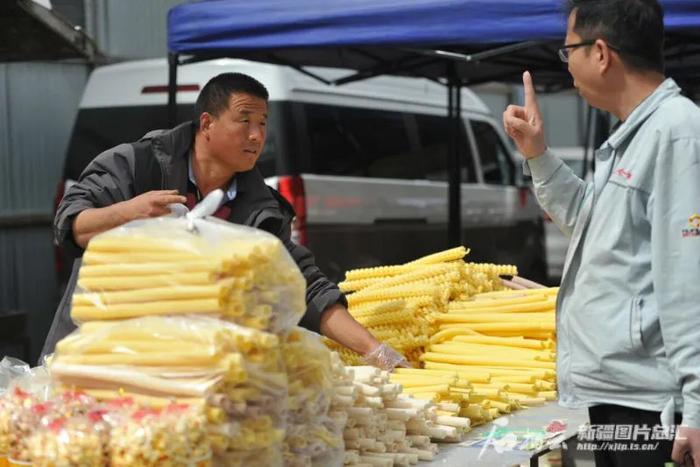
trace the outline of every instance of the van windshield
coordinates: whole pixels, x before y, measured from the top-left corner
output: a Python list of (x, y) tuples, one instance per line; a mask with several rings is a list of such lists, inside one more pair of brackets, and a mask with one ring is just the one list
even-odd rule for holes
[[(64, 169), (64, 179), (77, 180), (84, 169), (95, 157), (105, 150), (123, 143), (135, 142), (151, 130), (168, 128), (166, 106), (125, 106), (123, 107), (95, 108), (80, 109), (72, 133), (68, 148)], [(259, 157), (258, 165), (264, 176), (274, 175), (276, 170), (275, 156), (276, 136), (273, 106), (270, 107), (270, 120), (267, 126), (267, 140), (263, 154)], [(194, 118), (192, 105), (179, 105), (177, 111), (177, 124)]]

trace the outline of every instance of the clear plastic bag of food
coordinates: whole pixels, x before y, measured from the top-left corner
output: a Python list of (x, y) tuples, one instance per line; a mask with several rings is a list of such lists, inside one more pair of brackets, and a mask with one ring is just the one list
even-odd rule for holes
[(290, 332), (283, 341), (282, 345), (284, 358), (289, 381), (289, 411), (288, 422), (293, 423), (305, 423), (307, 420), (326, 415), (333, 397), (333, 387), (331, 356), (330, 350), (326, 347), (318, 334), (297, 327)]
[(77, 387), (102, 400), (128, 395), (139, 403), (161, 407), (171, 400), (199, 407), (206, 413), (214, 452), (224, 456), (232, 452), (246, 453), (276, 446), (280, 449), (286, 422), (288, 402), (287, 378), (278, 335), (241, 326), (215, 318), (200, 316), (153, 316), (113, 322), (88, 322), (58, 344), (56, 353), (50, 367), (54, 380), (63, 387)]
[(109, 458), (107, 448), (109, 438), (110, 426), (104, 421), (104, 410), (94, 410), (82, 415), (68, 418), (58, 417), (43, 425), (31, 435), (28, 441), (28, 445), (33, 467), (102, 467), (109, 464)]
[(207, 429), (206, 418), (201, 408), (179, 404), (170, 404), (161, 408), (150, 408), (127, 405), (105, 415), (111, 426), (107, 448), (111, 467), (123, 467), (138, 465), (143, 467), (167, 465), (174, 466), (191, 466), (210, 465), (212, 454)]
[(19, 464), (23, 462), (31, 462), (31, 455), (29, 451), (28, 441), (32, 434), (42, 426), (42, 420), (49, 415), (53, 413), (54, 408), (52, 402), (39, 402), (33, 397), (26, 398), (25, 394), (21, 394), (19, 389), (14, 389), (17, 398), (17, 402), (11, 410), (10, 420), (8, 460), (10, 464), (14, 463)]
[(344, 446), (341, 427), (336, 426), (327, 415), (334, 395), (333, 370), (331, 352), (323, 343), (319, 335), (297, 327), (287, 336), (282, 345), (289, 381), (289, 392), (290, 406), (285, 443), (285, 462), (287, 466), (308, 465), (342, 465)]
[(71, 316), (76, 323), (99, 320), (122, 319), (151, 315), (207, 314), (249, 327), (278, 333), (293, 328), (305, 312), (305, 281), (296, 264), (280, 240), (267, 232), (210, 218), (184, 218), (162, 217), (151, 219), (134, 221), (96, 236), (90, 241), (84, 254), (77, 287), (72, 301)]

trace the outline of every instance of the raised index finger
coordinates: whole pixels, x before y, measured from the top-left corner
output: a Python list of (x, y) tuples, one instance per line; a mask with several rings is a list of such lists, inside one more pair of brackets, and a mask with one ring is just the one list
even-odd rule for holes
[(532, 124), (532, 119), (535, 118), (540, 119), (541, 115), (537, 100), (536, 94), (530, 72), (526, 71), (523, 75), (523, 79), (525, 103), (524, 107)]

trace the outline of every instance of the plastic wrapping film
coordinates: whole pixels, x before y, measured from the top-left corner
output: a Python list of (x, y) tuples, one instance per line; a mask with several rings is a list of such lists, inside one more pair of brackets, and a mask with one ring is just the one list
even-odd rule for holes
[(408, 367), (410, 366), (405, 357), (383, 342), (366, 355), (363, 358), (363, 362), (368, 365), (374, 366), (391, 372), (396, 367)]
[[(115, 321), (87, 322), (59, 343), (50, 367), (55, 382), (63, 389), (78, 388), (101, 400), (117, 399), (129, 395), (136, 403), (158, 408), (174, 402), (200, 408), (207, 418), (207, 436), (216, 459), (250, 455), (251, 462), (268, 457), (266, 450), (281, 450), (287, 416), (288, 398), (287, 377), (277, 335), (241, 326), (215, 318), (196, 316), (153, 316)], [(246, 465), (276, 465), (272, 463), (250, 463)]]
[(33, 466), (38, 467), (74, 466), (87, 467), (101, 467), (109, 464), (108, 447), (110, 427), (103, 419), (103, 411), (92, 411), (84, 415), (66, 418), (58, 417), (38, 428), (28, 439), (27, 443)]
[(287, 331), (297, 324), (306, 309), (305, 298), (306, 283), (296, 264), (280, 240), (267, 232), (222, 221), (214, 218), (196, 219), (163, 217), (134, 221), (91, 238), (84, 255), (76, 290), (72, 298), (71, 315), (76, 323), (104, 320), (124, 319), (152, 315), (202, 314), (217, 317), (245, 326), (277, 333)]
[(110, 434), (107, 443), (107, 453), (112, 467), (138, 466), (142, 467), (171, 466), (201, 466), (210, 465), (212, 461), (212, 452), (207, 430), (206, 417), (200, 408), (175, 403), (159, 408), (146, 408), (135, 406), (127, 406), (119, 410), (109, 412), (105, 417), (111, 425)]
[(334, 386), (331, 353), (323, 343), (319, 335), (297, 327), (288, 334), (282, 344), (282, 348), (289, 381), (289, 407), (287, 428), (285, 440), (285, 465), (294, 467), (315, 465), (324, 466), (343, 465), (344, 445), (342, 437), (343, 426), (334, 422), (328, 415), (329, 410), (334, 394)]

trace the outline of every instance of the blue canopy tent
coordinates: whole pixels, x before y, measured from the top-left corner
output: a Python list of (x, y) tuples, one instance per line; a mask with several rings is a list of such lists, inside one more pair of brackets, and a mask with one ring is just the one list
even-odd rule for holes
[[(445, 84), (448, 88), (448, 113), (454, 130), (460, 122), (460, 87), (491, 81), (519, 81), (523, 70), (533, 70), (537, 86), (547, 91), (571, 87), (571, 79), (555, 53), (563, 40), (566, 25), (561, 0), (347, 0), (340, 1), (324, 0), (201, 0), (182, 4), (170, 9), (168, 16), (168, 41), (170, 64), (169, 109), (174, 121), (176, 94), (177, 64), (220, 57), (233, 57), (289, 65), (331, 85), (337, 85), (382, 74), (395, 74), (425, 77)], [(662, 0), (667, 31), (666, 50), (668, 73), (686, 87), (697, 86), (695, 78), (700, 75), (700, 0)], [(449, 194), (449, 245), (460, 244), (460, 218), (459, 161), (455, 132), (451, 140)], [(357, 70), (331, 82), (306, 71), (304, 66), (328, 66)]]

